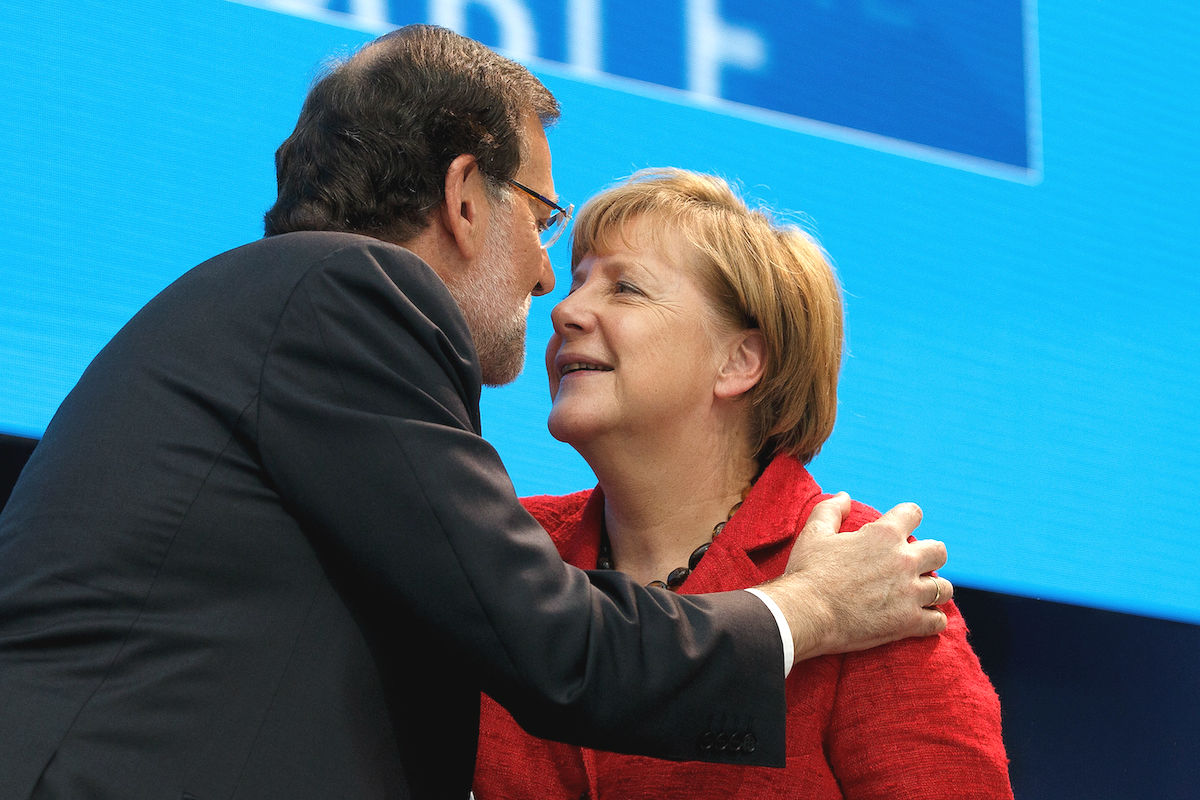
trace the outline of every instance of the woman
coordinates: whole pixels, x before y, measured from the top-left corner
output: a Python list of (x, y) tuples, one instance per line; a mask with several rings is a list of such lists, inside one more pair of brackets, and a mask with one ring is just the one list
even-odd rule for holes
[[(843, 334), (839, 286), (820, 249), (799, 231), (776, 227), (763, 214), (752, 211), (719, 179), (673, 169), (642, 173), (588, 202), (575, 225), (571, 293), (551, 312), (554, 331), (545, 355), (553, 403), (548, 429), (580, 452), (598, 477), (595, 490), (523, 501), (553, 537), (565, 561), (586, 569), (618, 569), (642, 581), (688, 594), (751, 587), (782, 573), (793, 541), (814, 505), (825, 496), (804, 468), (832, 432)], [(906, 798), (1011, 798), (997, 697), (966, 640), (966, 627), (953, 603), (943, 606), (949, 627), (936, 638), (907, 640), (864, 652), (815, 658), (795, 665), (788, 679), (787, 765), (785, 770), (657, 760), (559, 744), (530, 737), (490, 698), (484, 697), (475, 796), (481, 800), (528, 798)], [(854, 530), (879, 516), (873, 509), (855, 503), (843, 527)]]

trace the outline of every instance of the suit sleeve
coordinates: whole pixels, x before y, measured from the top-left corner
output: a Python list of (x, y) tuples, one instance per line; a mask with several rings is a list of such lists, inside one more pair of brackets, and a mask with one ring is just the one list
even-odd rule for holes
[[(691, 599), (636, 586), (619, 573), (586, 573), (564, 564), (542, 528), (522, 509), (496, 452), (478, 435), (478, 369), (465, 325), (437, 276), (411, 254), (382, 244), (344, 247), (313, 266), (291, 292), (264, 358), (258, 410), (258, 447), (268, 476), (329, 567), (358, 602), (391, 608), (397, 620), (395, 637), (413, 636), (414, 646), (440, 648), (471, 668), (483, 689), (512, 710), (522, 725), (535, 734), (622, 752), (643, 752), (661, 757), (782, 765), (784, 758), (784, 705), (779, 632), (767, 608), (744, 591)], [(712, 748), (715, 733), (739, 734), (752, 745), (734, 753)]]

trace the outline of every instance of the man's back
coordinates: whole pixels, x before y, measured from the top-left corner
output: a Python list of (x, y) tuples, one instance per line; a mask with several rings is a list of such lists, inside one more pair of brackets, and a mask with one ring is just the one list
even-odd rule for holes
[[(421, 764), (401, 765), (402, 752), (429, 750), (441, 763), (470, 756), (472, 686), (409, 633), (420, 660), (368, 647), (369, 629), (382, 623), (365, 606), (350, 608), (333, 559), (323, 558), (304, 528), (316, 524), (282, 497), (261, 450), (283, 435), (262, 401), (268, 350), (308, 340), (294, 312), (297, 286), (319, 284), (339, 248), (372, 249), (379, 258), (411, 258), (415, 279), (437, 279), (405, 251), (360, 237), (336, 234), (293, 234), (248, 245), (198, 267), (149, 304), (98, 356), (47, 429), (0, 522), (0, 796), (125, 797), (395, 797)], [(401, 713), (393, 685), (436, 680), (459, 685), (465, 704), (402, 712), (405, 718), (427, 714), (428, 741), (398, 740), (388, 713)], [(432, 304), (453, 331), (457, 312)], [(462, 398), (463, 428), (477, 425)]]

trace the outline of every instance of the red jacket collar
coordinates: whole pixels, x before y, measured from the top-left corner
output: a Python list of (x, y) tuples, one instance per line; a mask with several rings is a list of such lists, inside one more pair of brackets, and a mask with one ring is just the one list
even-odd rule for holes
[[(774, 458), (757, 481), (742, 506), (715, 540), (707, 555), (681, 588), (684, 593), (700, 593), (738, 589), (759, 584), (782, 573), (792, 544), (816, 503), (827, 497), (801, 463), (792, 457), (780, 455)], [(592, 569), (596, 564), (604, 499), (602, 491), (598, 488), (560, 497), (545, 496), (525, 498), (523, 502), (550, 534), (565, 561), (581, 568)], [(878, 514), (856, 504), (858, 512), (847, 518), (846, 528), (856, 528)]]

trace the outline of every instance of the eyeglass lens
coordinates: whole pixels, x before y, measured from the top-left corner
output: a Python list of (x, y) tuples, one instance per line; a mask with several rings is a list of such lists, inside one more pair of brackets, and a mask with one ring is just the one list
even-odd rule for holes
[(556, 210), (548, 219), (546, 223), (546, 227), (540, 232), (540, 239), (542, 246), (547, 248), (554, 244), (566, 228), (566, 222), (569, 212), (560, 211)]

